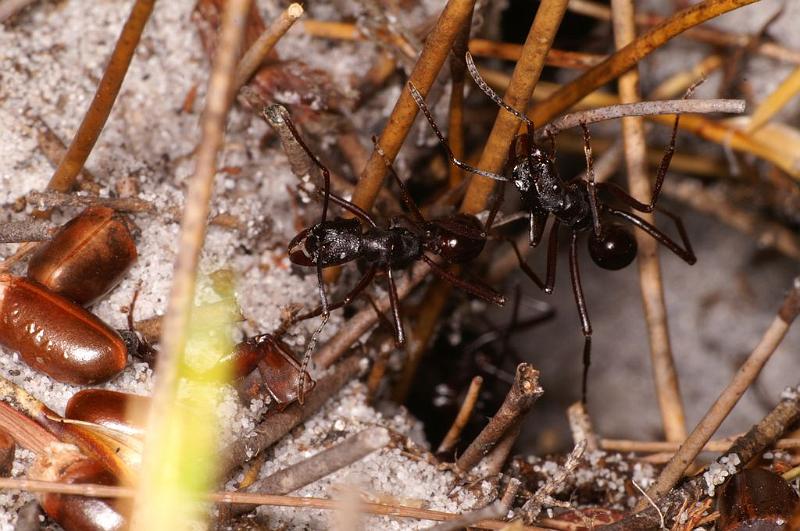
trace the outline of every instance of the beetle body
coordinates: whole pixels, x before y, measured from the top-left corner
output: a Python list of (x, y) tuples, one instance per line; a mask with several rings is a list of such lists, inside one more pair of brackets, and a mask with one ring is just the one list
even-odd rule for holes
[(146, 423), (146, 416), (150, 401), (148, 397), (134, 394), (103, 389), (86, 389), (78, 392), (69, 399), (64, 414), (65, 418), (93, 423), (132, 436), (143, 437)]
[(22, 359), (33, 368), (63, 382), (78, 385), (91, 385), (109, 380), (125, 368), (127, 361), (127, 348), (121, 336), (95, 316), (80, 306), (60, 295), (53, 293), (37, 283), (24, 278), (3, 274), (0, 278), (0, 344), (19, 353)]
[(62, 227), (50, 241), (43, 243), (32, 257), (28, 267), (27, 276), (53, 291), (83, 305), (90, 305), (107, 293), (120, 282), (137, 257), (136, 246), (123, 216), (106, 207), (90, 207)]

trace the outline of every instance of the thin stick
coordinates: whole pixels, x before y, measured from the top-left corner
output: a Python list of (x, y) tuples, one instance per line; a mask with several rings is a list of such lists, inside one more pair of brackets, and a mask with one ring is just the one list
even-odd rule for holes
[[(504, 96), (504, 101), (513, 108), (524, 110), (527, 106), (541, 73), (547, 53), (552, 46), (553, 41), (567, 7), (568, 0), (543, 0), (540, 4), (507, 89)], [(508, 149), (519, 128), (519, 119), (504, 109), (500, 109), (477, 166), (479, 169), (493, 173), (499, 173), (506, 161)], [(494, 186), (494, 180), (475, 175), (471, 180), (461, 207), (462, 212), (474, 214), (485, 209)]]
[[(601, 450), (628, 453), (654, 453), (669, 452), (673, 453), (679, 449), (682, 444), (678, 442), (658, 441), (642, 441), (619, 439), (600, 439), (600, 446)], [(712, 440), (705, 444), (701, 451), (706, 452), (722, 452), (727, 450), (737, 437), (743, 434), (739, 434), (738, 436)], [(800, 448), (800, 439), (793, 439), (781, 439), (775, 442), (775, 449), (795, 449)]]
[(482, 376), (475, 376), (472, 380), (456, 417), (453, 423), (438, 447), (436, 454), (450, 453), (459, 440), (461, 433), (469, 420), (480, 393), (483, 381)]
[[(377, 143), (386, 155), (383, 156), (374, 148), (353, 194), (352, 202), (360, 208), (369, 211), (374, 203), (388, 170), (384, 157), (393, 163), (417, 115), (418, 108), (406, 84), (390, 115), (388, 122)], [(475, 0), (449, 0), (435, 26), (425, 41), (425, 45), (409, 77), (409, 81), (424, 95), (429, 91), (449, 54), (454, 41), (472, 12)]]
[(539, 372), (529, 364), (521, 363), (517, 368), (513, 384), (499, 409), (486, 426), (455, 463), (457, 469), (463, 472), (469, 472), (484, 456), (488, 454), (507, 431), (519, 423), (524, 415), (532, 406), (536, 400), (543, 392), (538, 383)]
[[(639, 269), (641, 294), (648, 334), (655, 387), (666, 439), (670, 441), (682, 441), (686, 436), (685, 416), (670, 342), (663, 283), (658, 255), (658, 241), (641, 231), (635, 231), (635, 237), (638, 245), (637, 260)], [(623, 145), (627, 170), (629, 191), (634, 198), (647, 204), (652, 196), (646, 153), (644, 122), (641, 117), (627, 117), (622, 119)], [(616, 48), (621, 49), (636, 39), (633, 0), (612, 0), (612, 15)], [(622, 103), (634, 103), (640, 100), (638, 70), (634, 68), (618, 78), (618, 88)], [(654, 223), (654, 214), (640, 213), (641, 217), (647, 222)]]
[(4, 22), (26, 7), (35, 2), (37, 0), (6, 0), (0, 3), (0, 23)]
[[(316, 37), (350, 41), (366, 40), (356, 25), (351, 23), (306, 19), (303, 23), (303, 27), (308, 34)], [(469, 51), (473, 56), (493, 58), (514, 61), (518, 61), (522, 53), (522, 45), (484, 39), (474, 38), (469, 40)], [(562, 50), (550, 48), (545, 58), (545, 65), (571, 69), (584, 69), (594, 66), (606, 58), (602, 55)], [(463, 54), (456, 56), (462, 58)]]
[[(743, 436), (739, 437), (717, 461), (725, 459), (727, 469), (732, 463), (732, 454), (738, 458), (739, 469), (764, 452), (767, 448), (772, 447), (787, 428), (800, 419), (800, 387), (795, 387), (784, 392), (781, 400), (773, 410)], [(659, 499), (652, 496), (663, 514), (667, 522), (676, 517), (685, 507), (690, 507), (705, 495), (709, 486), (704, 476), (698, 476), (684, 483), (678, 488), (673, 489), (665, 496)], [(648, 508), (630, 515), (615, 523), (603, 528), (608, 531), (618, 531), (651, 530), (659, 526), (660, 518), (657, 512), (648, 504)]]
[[(451, 89), (448, 120), (448, 138), (451, 150), (455, 158), (462, 160), (465, 154), (463, 113), (466, 64), (460, 59), (466, 55), (472, 24), (472, 16), (470, 16), (453, 44), (453, 53), (450, 59)], [(462, 182), (464, 171), (459, 167), (452, 164), (449, 167), (449, 185), (451, 189), (456, 187)]]
[(690, 28), (727, 12), (759, 0), (706, 0), (680, 11), (667, 19), (612, 55), (605, 61), (587, 71), (574, 81), (564, 86), (540, 104), (535, 107), (529, 116), (534, 123), (546, 123), (593, 91), (624, 73), (645, 57), (671, 39)]
[[(726, 46), (742, 48), (750, 48), (752, 41), (752, 36), (748, 34), (740, 34), (727, 32), (711, 27), (696, 27), (686, 31), (685, 37), (717, 46)], [(778, 60), (800, 65), (800, 52), (785, 47), (776, 42), (761, 42), (755, 48), (756, 53)], [(595, 2), (584, 0), (571, 0), (569, 7), (571, 11), (587, 16), (604, 20), (611, 21), (611, 11), (608, 7)], [(637, 24), (652, 26), (665, 22), (665, 17), (649, 13), (644, 13), (636, 15)]]
[[(136, 494), (133, 487), (78, 483), (61, 483), (48, 481), (14, 478), (0, 478), (0, 489), (22, 490), (32, 492), (48, 492), (89, 497), (106, 498), (132, 498)], [(340, 503), (334, 500), (321, 498), (234, 492), (216, 492), (207, 494), (206, 499), (212, 502), (234, 504), (250, 504), (328, 510), (339, 510)], [(436, 521), (448, 521), (460, 518), (462, 514), (439, 511), (408, 506), (361, 502), (357, 509), (368, 514), (404, 518), (412, 518)], [(474, 526), (489, 529), (502, 529), (507, 526), (506, 522), (494, 520), (478, 521)], [(522, 531), (549, 531), (545, 528), (526, 526), (518, 528)]]
[[(37, 119), (36, 130), (37, 143), (40, 150), (55, 169), (64, 157), (67, 151), (67, 147), (56, 133), (41, 119)], [(99, 186), (95, 184), (97, 179), (85, 166), (79, 173), (78, 178), (78, 186), (82, 189), (90, 190), (95, 193), (99, 190)]]
[(47, 189), (63, 192), (68, 192), (72, 187), (94, 146), (108, 118), (121, 86), (146, 23), (150, 16), (155, 0), (136, 0), (134, 5), (118, 39), (93, 99), (64, 157), (48, 183)]
[[(358, 461), (375, 451), (386, 446), (390, 441), (390, 436), (388, 430), (382, 427), (373, 427), (364, 430), (327, 449), (317, 453), (313, 456), (274, 473), (267, 477), (257, 481), (247, 488), (247, 492), (257, 492), (265, 494), (288, 494)], [(257, 506), (241, 505), (231, 510), (232, 515), (237, 516), (253, 510)]]
[(592, 452), (597, 451), (600, 447), (597, 436), (592, 424), (591, 419), (586, 408), (586, 404), (581, 401), (577, 401), (566, 410), (574, 444), (584, 443), (588, 451)]
[(480, 509), (468, 513), (462, 514), (459, 518), (428, 528), (428, 531), (457, 531), (464, 528), (468, 528), (484, 520), (492, 520), (500, 518), (504, 515), (502, 504), (498, 501)]
[(220, 458), (218, 466), (221, 477), (227, 477), (251, 458), (272, 445), (282, 438), (294, 428), (315, 414), (328, 400), (362, 370), (362, 358), (354, 356), (344, 360), (334, 368), (330, 374), (318, 380), (315, 387), (306, 396), (303, 407), (296, 403), (289, 406), (284, 410), (270, 415), (262, 423), (258, 425), (248, 437), (240, 439), (231, 444), (220, 452)]
[(162, 475), (160, 453), (169, 437), (169, 411), (176, 398), (180, 359), (186, 345), (190, 314), (192, 309), (199, 258), (206, 232), (210, 202), (216, 170), (217, 155), (223, 144), (226, 120), (232, 98), (236, 56), (241, 44), (250, 4), (250, 0), (232, 0), (226, 4), (202, 119), (202, 137), (198, 147), (195, 173), (188, 186), (186, 203), (181, 228), (173, 282), (167, 312), (165, 317), (154, 390), (150, 405), (141, 474), (131, 519), (132, 527), (136, 528), (149, 521), (148, 493), (158, 491), (157, 485)]
[(235, 92), (246, 83), (256, 71), (277, 43), (283, 36), (304, 13), (302, 6), (297, 3), (291, 3), (281, 14), (258, 38), (249, 48), (241, 59), (236, 69), (234, 85)]
[(490, 452), (480, 461), (481, 465), (481, 469), (490, 479), (493, 475), (499, 480), (499, 475), (502, 471), (506, 463), (521, 432), (521, 425), (516, 425), (507, 431), (501, 438)]
[(609, 120), (627, 117), (635, 117), (659, 115), (668, 115), (694, 113), (698, 114), (713, 113), (732, 113), (739, 114), (745, 112), (746, 104), (745, 100), (727, 99), (692, 100), (685, 99), (675, 100), (642, 101), (613, 105), (565, 114), (536, 131), (536, 139), (540, 140), (555, 135), (564, 130), (579, 126), (581, 123), (588, 124)]
[(759, 343), (708, 411), (660, 474), (657, 480), (648, 490), (648, 494), (655, 499), (662, 497), (679, 481), (684, 472), (718, 428), (750, 385), (756, 378), (764, 365), (776, 350), (794, 320), (800, 312), (800, 277), (796, 278), (777, 315)]
[(800, 92), (800, 67), (798, 67), (783, 80), (774, 91), (769, 94), (758, 106), (752, 114), (751, 118), (746, 130), (751, 134), (758, 130), (771, 119), (790, 101)]

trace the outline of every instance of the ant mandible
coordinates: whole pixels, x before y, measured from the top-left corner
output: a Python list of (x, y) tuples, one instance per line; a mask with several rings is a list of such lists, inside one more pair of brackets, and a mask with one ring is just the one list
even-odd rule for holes
[[(298, 321), (321, 315), (323, 320), (312, 336), (302, 362), (300, 387), (302, 392), (305, 372), (318, 337), (328, 320), (331, 311), (349, 304), (368, 286), (380, 270), (386, 274), (397, 345), (404, 345), (405, 339), (393, 269), (406, 269), (415, 260), (424, 260), (435, 274), (465, 291), (489, 302), (502, 305), (506, 299), (487, 287), (463, 280), (447, 270), (446, 266), (466, 263), (476, 258), (484, 248), (493, 217), (488, 220), (485, 228), (474, 215), (457, 214), (430, 220), (425, 218), (411, 197), (405, 184), (395, 172), (374, 138), (375, 147), (383, 158), (389, 171), (399, 186), (402, 201), (412, 216), (403, 216), (411, 228), (400, 226), (393, 220), (388, 229), (381, 228), (368, 213), (356, 205), (330, 191), (330, 173), (305, 144), (287, 116), (285, 122), (293, 137), (320, 171), (324, 181), (322, 213), (320, 222), (296, 235), (288, 245), (289, 258), (294, 264), (316, 268), (321, 306), (297, 317)], [(330, 303), (324, 287), (322, 272), (324, 268), (340, 265), (362, 259), (368, 264), (368, 268), (356, 285), (341, 301)], [(355, 216), (349, 219), (341, 218), (328, 219), (329, 202), (335, 203)], [(444, 266), (426, 255), (426, 251), (439, 256)]]
[[(565, 182), (558, 174), (553, 155), (545, 152), (535, 141), (533, 123), (524, 114), (504, 102), (480, 76), (470, 54), (466, 52), (467, 67), (476, 84), (498, 105), (527, 124), (527, 133), (516, 137), (509, 150), (511, 177), (484, 171), (470, 166), (455, 158), (418, 90), (409, 82), (411, 93), (453, 164), (469, 172), (500, 181), (511, 181), (519, 193), (529, 219), (529, 245), (536, 248), (541, 241), (548, 217), (552, 215), (553, 221), (548, 235), (546, 276), (544, 283), (525, 262), (515, 244), (510, 240), (521, 269), (541, 289), (548, 293), (553, 292), (558, 246), (558, 230), (562, 224), (570, 230), (569, 264), (572, 289), (578, 310), (584, 339), (583, 360), (582, 399), (586, 402), (588, 369), (591, 361), (591, 342), (592, 330), (581, 282), (577, 256), (578, 233), (591, 231), (588, 242), (589, 254), (596, 265), (608, 270), (619, 270), (630, 264), (637, 255), (637, 243), (630, 231), (620, 223), (609, 221), (608, 218), (616, 218), (641, 229), (690, 265), (695, 263), (696, 259), (681, 219), (677, 215), (656, 206), (675, 147), (679, 115), (675, 119), (670, 140), (658, 168), (650, 203), (642, 203), (613, 183), (595, 183), (589, 130), (583, 125), (588, 181), (579, 177)], [(681, 240), (682, 247), (653, 225), (634, 213), (616, 208), (598, 197), (598, 191), (606, 191), (615, 199), (632, 210), (644, 213), (662, 212), (673, 220)], [(498, 196), (502, 197), (503, 188), (499, 189)]]

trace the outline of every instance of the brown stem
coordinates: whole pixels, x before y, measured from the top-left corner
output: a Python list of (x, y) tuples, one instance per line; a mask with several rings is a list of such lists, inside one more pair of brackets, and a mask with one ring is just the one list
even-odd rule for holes
[(571, 83), (565, 85), (533, 109), (529, 116), (535, 123), (546, 123), (593, 91), (629, 70), (642, 59), (671, 39), (690, 28), (727, 12), (759, 0), (706, 0), (680, 11), (645, 33), (598, 65), (587, 71)]
[(304, 11), (300, 4), (292, 3), (281, 14), (258, 38), (247, 50), (237, 66), (233, 88), (234, 92), (245, 85), (277, 43), (293, 25), (297, 19), (301, 17)]
[[(468, 50), (468, 45), (472, 23), (472, 14), (471, 14), (453, 44), (453, 51), (450, 61), (451, 87), (447, 135), (451, 151), (456, 159), (462, 160), (465, 152), (463, 122), (464, 91), (466, 70), (466, 64), (462, 59)], [(463, 179), (463, 169), (451, 164), (449, 170), (449, 188), (456, 188)]]
[(292, 404), (282, 411), (268, 416), (264, 421), (255, 428), (251, 436), (235, 441), (220, 453), (220, 460), (218, 467), (222, 477), (227, 477), (251, 458), (272, 445), (286, 435), (289, 431), (315, 414), (328, 400), (361, 371), (362, 358), (354, 356), (344, 360), (334, 368), (330, 374), (318, 380), (312, 391), (307, 393), (303, 407), (296, 403)]
[(502, 471), (512, 451), (521, 431), (521, 425), (514, 426), (505, 433), (489, 453), (481, 462), (481, 468), (490, 479), (493, 476), (497, 477)]
[(165, 317), (154, 390), (150, 405), (141, 474), (131, 521), (134, 526), (150, 521), (147, 511), (149, 493), (158, 491), (157, 485), (162, 475), (160, 455), (169, 435), (169, 412), (176, 396), (180, 359), (187, 342), (187, 333), (193, 301), (200, 254), (205, 236), (218, 154), (222, 147), (227, 117), (231, 102), (237, 55), (243, 37), (251, 0), (230, 0), (226, 5), (209, 83), (206, 104), (201, 121), (202, 135), (196, 154), (197, 160), (194, 175), (189, 183), (179, 239), (174, 275), (167, 312)]
[[(36, 131), (37, 143), (40, 150), (54, 168), (57, 167), (67, 151), (67, 147), (54, 131), (41, 119), (37, 119)], [(100, 187), (96, 184), (96, 177), (85, 167), (79, 172), (78, 185), (83, 189), (87, 189), (96, 194)]]
[[(276, 472), (265, 478), (254, 482), (246, 491), (268, 494), (288, 494), (314, 482), (332, 473), (348, 466), (387, 445), (391, 440), (388, 430), (382, 427), (371, 427), (349, 437), (342, 442), (320, 452), (309, 458)], [(253, 510), (257, 506), (245, 505), (240, 505), (230, 510), (234, 516), (241, 515)]]
[[(547, 55), (567, 7), (568, 0), (543, 0), (540, 4), (507, 89), (504, 96), (504, 101), (515, 109), (525, 109), (537, 83)], [(519, 119), (504, 109), (500, 109), (477, 166), (479, 169), (494, 173), (500, 172), (506, 160), (508, 149), (519, 128)], [(487, 178), (475, 175), (471, 180), (461, 207), (462, 212), (475, 213), (485, 210), (495, 182)]]
[(475, 376), (472, 380), (456, 417), (447, 433), (440, 443), (436, 452), (438, 454), (443, 454), (448, 453), (453, 450), (460, 438), (461, 433), (469, 420), (480, 393), (483, 381), (482, 376)]
[(146, 23), (152, 11), (155, 0), (137, 0), (134, 5), (119, 37), (90, 106), (64, 157), (48, 183), (47, 189), (63, 192), (70, 191), (94, 146), (107, 120), (117, 96)]
[[(731, 454), (737, 455), (741, 467), (760, 455), (777, 441), (789, 426), (800, 420), (800, 386), (784, 393), (782, 400), (767, 416), (745, 434), (737, 439), (724, 455), (716, 461), (726, 458), (726, 462), (731, 463)], [(692, 479), (655, 501), (668, 521), (677, 516), (683, 508), (692, 506), (705, 494), (707, 487), (706, 479), (701, 476)], [(602, 529), (609, 531), (621, 531), (650, 530), (659, 527), (660, 517), (656, 510), (651, 506)]]
[(794, 320), (800, 312), (800, 277), (796, 278), (777, 315), (759, 343), (708, 411), (660, 474), (658, 478), (647, 492), (654, 499), (664, 496), (680, 479), (687, 468), (709, 440), (747, 389), (756, 378), (764, 365), (776, 350)]
[[(666, 439), (672, 441), (682, 441), (686, 436), (685, 416), (670, 341), (664, 292), (658, 250), (659, 244), (655, 239), (641, 231), (636, 231), (635, 236), (638, 248), (637, 259), (640, 277), (640, 288), (648, 335), (655, 388)], [(634, 198), (645, 203), (650, 202), (652, 191), (646, 158), (646, 146), (643, 118), (630, 116), (622, 119), (623, 145), (627, 170), (629, 191)], [(634, 18), (634, 5), (632, 0), (612, 0), (612, 17), (616, 47), (620, 50), (637, 39)], [(618, 87), (621, 103), (636, 103), (640, 101), (638, 68), (633, 68), (618, 78)], [(642, 212), (641, 217), (649, 223), (654, 223), (654, 214)]]
[[(409, 77), (409, 81), (414, 84), (423, 96), (427, 94), (450, 52), (457, 35), (472, 12), (475, 0), (449, 0), (437, 22), (427, 39), (417, 62)], [(417, 115), (418, 108), (407, 86), (405, 86), (391, 113), (386, 127), (380, 136), (378, 143), (389, 161), (394, 161)], [(366, 167), (361, 175), (352, 197), (352, 202), (363, 209), (369, 211), (377, 196), (387, 172), (387, 167), (383, 156), (374, 148)]]
[(465, 473), (470, 471), (484, 456), (488, 454), (508, 430), (520, 423), (522, 418), (531, 407), (543, 391), (538, 382), (539, 372), (529, 364), (521, 363), (517, 368), (513, 384), (499, 409), (486, 426), (455, 463), (457, 469)]

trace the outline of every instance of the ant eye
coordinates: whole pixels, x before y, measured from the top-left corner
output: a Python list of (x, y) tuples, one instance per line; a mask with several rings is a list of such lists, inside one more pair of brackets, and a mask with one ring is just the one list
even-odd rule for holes
[(590, 256), (597, 265), (608, 270), (616, 270), (624, 268), (631, 263), (636, 256), (637, 248), (636, 241), (632, 234), (620, 225), (607, 225), (598, 238), (593, 232), (588, 243)]

